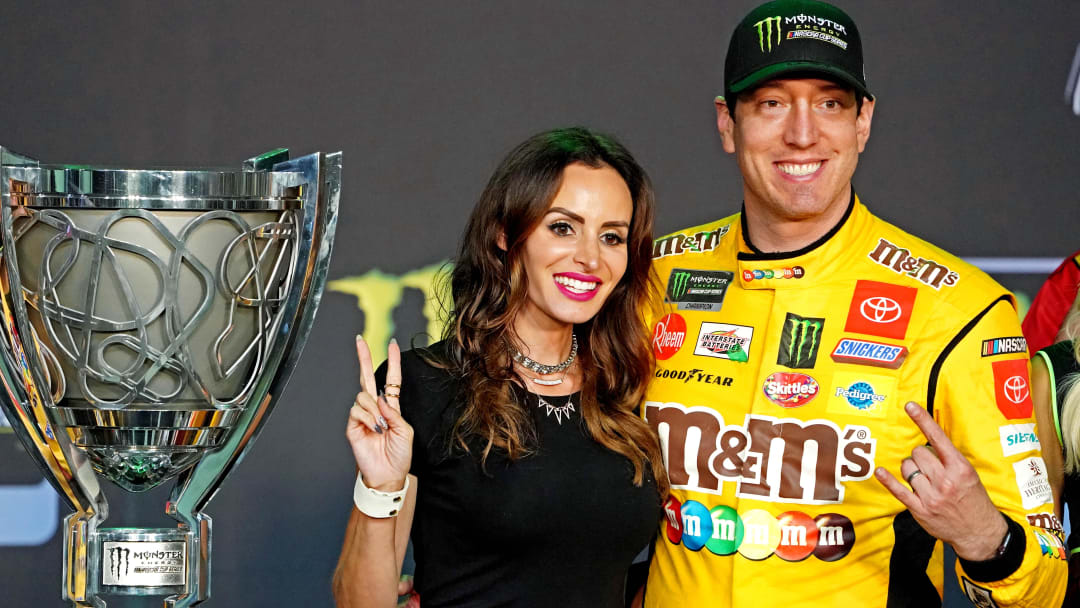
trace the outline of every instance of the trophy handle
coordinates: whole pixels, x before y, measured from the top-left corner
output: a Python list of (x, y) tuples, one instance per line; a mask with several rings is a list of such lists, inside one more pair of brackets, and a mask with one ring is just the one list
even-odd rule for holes
[[(18, 267), (11, 252), (15, 249), (14, 223), (16, 207), (5, 189), (0, 214), (0, 240), (0, 307), (3, 317), (0, 333), (0, 381), (3, 385), (0, 405), (32, 458), (70, 508), (77, 512), (67, 519), (62, 595), (78, 605), (96, 607), (105, 605), (92, 596), (92, 583), (85, 576), (86, 546), (71, 547), (72, 539), (86, 538), (109, 513), (106, 498), (86, 456), (75, 447), (55, 418), (55, 401), (52, 383), (44, 370), (50, 369), (48, 357), (44, 355), (27, 316)], [(33, 167), (39, 164), (36, 160), (0, 147), (0, 164), (18, 167)]]
[[(291, 376), (311, 328), (325, 285), (337, 222), (341, 182), (342, 157), (340, 153), (316, 154), (273, 164), (273, 171), (294, 172), (298, 174), (298, 185), (304, 202), (297, 252), (293, 260), (295, 276), (303, 278), (303, 288), (294, 292), (284, 305), (283, 322), (275, 329), (274, 346), (267, 359), (264, 374), (256, 381), (251, 400), (236, 423), (239, 432), (232, 433), (221, 447), (206, 455), (195, 466), (181, 474), (166, 507), (167, 513), (193, 534), (193, 548), (188, 577), (188, 594), (169, 596), (165, 601), (167, 608), (187, 608), (209, 598), (210, 568), (210, 518), (200, 512), (212, 498), (226, 477), (247, 452)], [(245, 168), (258, 169), (260, 156), (245, 163)], [(272, 152), (263, 156), (273, 161), (281, 157)]]

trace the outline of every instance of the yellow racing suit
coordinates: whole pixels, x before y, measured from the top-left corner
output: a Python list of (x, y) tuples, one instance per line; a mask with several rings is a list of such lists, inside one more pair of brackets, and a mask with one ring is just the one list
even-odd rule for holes
[(872, 475), (878, 465), (899, 476), (901, 461), (927, 440), (902, 409), (908, 400), (923, 404), (978, 473), (991, 498), (1009, 522), (1009, 538), (1000, 557), (981, 563), (957, 562), (959, 585), (976, 606), (1057, 607), (1062, 601), (1066, 573), (1065, 550), (1034, 428), (1027, 353), (1011, 294), (978, 269), (872, 215), (854, 196), (842, 221), (819, 241), (791, 254), (760, 253), (750, 246), (741, 214), (660, 238), (654, 246), (654, 267), (664, 287), (663, 304), (650, 318), (657, 366), (642, 415), (659, 434), (672, 487), (654, 551), (645, 592), (645, 607), (797, 607), (887, 608), (940, 606), (944, 582), (943, 548)]

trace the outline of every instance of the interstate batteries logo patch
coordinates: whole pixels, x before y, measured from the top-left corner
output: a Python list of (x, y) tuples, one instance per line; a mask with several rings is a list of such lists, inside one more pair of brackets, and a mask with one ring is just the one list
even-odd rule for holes
[(726, 359), (739, 362), (747, 362), (754, 331), (754, 327), (717, 323), (703, 322), (698, 336), (694, 354), (704, 356)]
[(710, 311), (720, 311), (727, 289), (734, 277), (734, 272), (676, 268), (671, 271), (668, 279), (665, 302), (677, 304), (678, 310)]

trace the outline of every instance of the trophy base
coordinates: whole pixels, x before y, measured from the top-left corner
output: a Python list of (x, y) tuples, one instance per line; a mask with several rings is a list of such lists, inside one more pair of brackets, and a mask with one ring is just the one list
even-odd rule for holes
[(164, 596), (163, 605), (167, 608), (182, 608), (200, 603), (209, 597), (208, 585), (199, 584), (208, 577), (209, 563), (210, 519), (205, 516), (199, 517), (196, 531), (183, 524), (175, 528), (96, 528), (97, 522), (80, 518), (75, 514), (69, 518), (65, 533), (66, 588), (63, 595), (77, 608), (105, 608), (106, 602), (99, 596)]
[(191, 540), (189, 532), (178, 529), (151, 529), (111, 528), (99, 530), (91, 542), (91, 551), (98, 554), (101, 576), (100, 586), (104, 593), (123, 595), (169, 595), (183, 592), (186, 584), (188, 567), (188, 547)]

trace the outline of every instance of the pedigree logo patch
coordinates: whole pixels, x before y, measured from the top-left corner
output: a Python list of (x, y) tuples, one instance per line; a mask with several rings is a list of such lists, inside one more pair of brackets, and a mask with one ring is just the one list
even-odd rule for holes
[(836, 372), (833, 376), (833, 385), (829, 391), (827, 411), (835, 414), (864, 416), (878, 418), (887, 418), (888, 408), (896, 391), (897, 378), (882, 375), (846, 372)]
[(849, 308), (844, 332), (850, 332), (871, 335), (900, 340), (905, 338), (918, 291), (916, 288), (866, 280), (858, 280)]
[(1030, 393), (1030, 386), (1027, 361), (1023, 359), (1017, 360), (993, 361), (992, 366), (994, 378), (995, 400), (998, 408), (1005, 417), (1010, 420), (1030, 418), (1032, 416), (1033, 402)]

